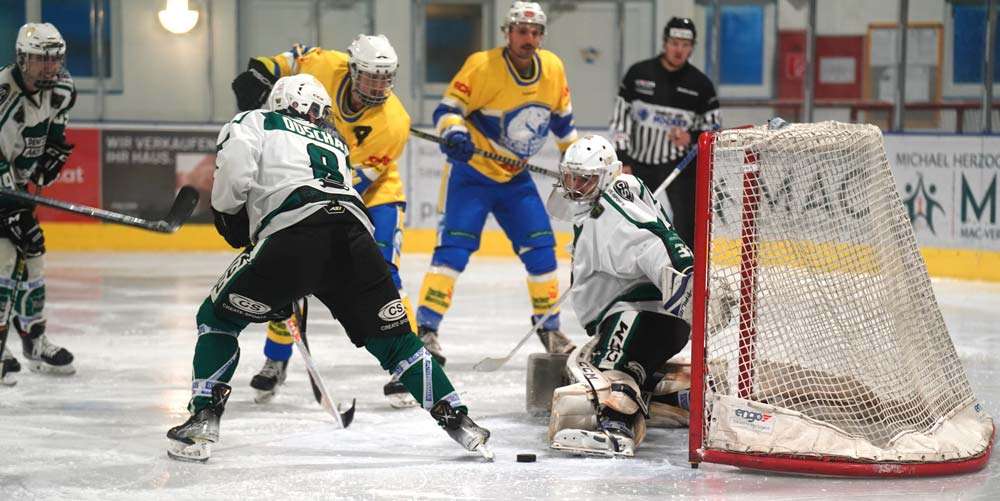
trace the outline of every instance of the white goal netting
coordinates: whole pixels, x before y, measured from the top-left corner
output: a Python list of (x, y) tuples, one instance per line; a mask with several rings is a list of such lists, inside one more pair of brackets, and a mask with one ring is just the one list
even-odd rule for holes
[(841, 459), (848, 461), (954, 461), (983, 454), (990, 442), (994, 427), (977, 402), (945, 326), (907, 215), (892, 178), (878, 127), (827, 122), (819, 124), (792, 124), (776, 130), (760, 127), (724, 131), (717, 134), (712, 157), (711, 211), (701, 216), (711, 218), (708, 267), (710, 301), (705, 338), (705, 404), (703, 447), (726, 451)]

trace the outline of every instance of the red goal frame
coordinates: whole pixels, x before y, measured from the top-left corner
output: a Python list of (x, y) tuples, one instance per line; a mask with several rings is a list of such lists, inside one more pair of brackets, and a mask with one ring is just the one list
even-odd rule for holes
[[(708, 291), (709, 236), (711, 229), (711, 184), (715, 141), (719, 132), (705, 132), (700, 134), (696, 183), (693, 312), (691, 336), (691, 389), (689, 435), (689, 462), (694, 469), (702, 462), (717, 463), (752, 469), (818, 475), (877, 477), (906, 477), (951, 475), (978, 471), (987, 466), (996, 432), (995, 427), (989, 444), (983, 453), (968, 459), (936, 463), (851, 461), (846, 458), (734, 452), (708, 449), (703, 446), (704, 423), (705, 337)], [(751, 388), (755, 333), (752, 328), (754, 315), (753, 295), (757, 254), (755, 218), (760, 200), (757, 179), (756, 153), (749, 150), (743, 155), (745, 163), (741, 217), (739, 309), (740, 347), (737, 393), (742, 397), (748, 396)]]

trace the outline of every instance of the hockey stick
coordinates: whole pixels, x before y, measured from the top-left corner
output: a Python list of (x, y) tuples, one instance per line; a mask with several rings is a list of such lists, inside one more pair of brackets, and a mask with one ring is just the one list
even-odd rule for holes
[[(307, 350), (311, 350), (308, 342), (307, 335), (308, 302), (306, 297), (302, 297), (302, 303), (301, 312), (300, 312), (293, 308), (293, 314), (297, 314), (296, 320), (298, 324), (303, 343)], [(310, 383), (316, 403), (322, 404), (322, 394), (311, 373), (308, 373)]]
[(518, 343), (505, 357), (499, 358), (486, 357), (472, 367), (473, 369), (480, 372), (492, 372), (497, 370), (508, 362), (512, 357), (543, 324), (547, 320), (556, 313), (559, 307), (571, 293), (571, 286), (564, 290), (559, 300), (546, 311)]
[[(542, 167), (534, 165), (523, 160), (513, 158), (487, 151), (478, 148), (474, 148), (474, 153), (489, 159), (497, 161), (507, 165), (527, 170), (556, 179), (560, 178), (558, 173)], [(440, 144), (448, 144), (444, 138), (418, 130), (414, 128), (410, 128), (410, 132), (416, 137)]]
[(26, 202), (38, 204), (110, 222), (162, 233), (173, 233), (190, 217), (199, 200), (199, 192), (191, 186), (184, 186), (178, 192), (168, 213), (163, 219), (154, 221), (111, 211), (50, 198), (30, 193), (0, 187), (0, 196), (11, 198)]
[(15, 250), (16, 254), (15, 275), (13, 287), (10, 298), (6, 302), (4, 310), (0, 314), (0, 320), (2, 320), (2, 325), (0, 325), (0, 385), (7, 386), (13, 386), (18, 382), (15, 380), (6, 381), (6, 365), (3, 361), (3, 355), (12, 323), (13, 311), (17, 293), (22, 280), (22, 275), (25, 271), (26, 261), (20, 250)]
[(341, 404), (334, 404), (319, 373), (314, 361), (303, 341), (299, 327), (298, 320), (302, 315), (297, 301), (292, 301), (293, 315), (286, 323), (306, 367), (309, 374), (320, 390), (322, 397), (321, 406), (332, 416), (341, 428), (347, 428), (353, 420), (355, 409), (356, 399), (352, 400), (351, 406), (345, 411), (340, 411)]
[[(696, 140), (695, 145), (691, 148), (679, 164), (674, 169), (671, 173), (660, 185), (653, 193), (653, 198), (656, 198), (667, 189), (680, 174), (690, 165), (697, 154), (698, 150), (698, 145)], [(719, 130), (721, 127), (717, 124), (710, 129), (713, 131)]]

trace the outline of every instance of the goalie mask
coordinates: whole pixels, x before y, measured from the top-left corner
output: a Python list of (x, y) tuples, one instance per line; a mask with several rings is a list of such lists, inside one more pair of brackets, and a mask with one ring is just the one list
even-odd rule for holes
[(597, 199), (615, 176), (620, 172), (622, 164), (618, 159), (613, 145), (604, 137), (596, 135), (587, 135), (574, 142), (567, 150), (559, 166), (560, 178), (559, 186), (563, 191), (563, 196), (570, 200), (578, 202), (589, 202)]
[(366, 35), (358, 35), (348, 48), (350, 75), (353, 90), (365, 106), (376, 106), (386, 102), (393, 88), (398, 65), (398, 56), (387, 38), (383, 35), (370, 36)]
[(58, 30), (51, 23), (27, 23), (20, 28), (16, 40), (15, 49), (17, 66), (25, 81), (37, 89), (50, 89), (55, 86), (57, 77), (61, 73), (65, 57), (66, 47), (65, 41)]
[(323, 125), (331, 110), (331, 99), (325, 89), (316, 78), (309, 74), (298, 74), (279, 79), (275, 84), (267, 100), (267, 109), (271, 111), (284, 112), (290, 115), (305, 119), (316, 125)]
[(506, 33), (512, 25), (521, 24), (535, 24), (540, 26), (541, 31), (544, 35), (547, 21), (546, 15), (538, 2), (514, 1), (511, 6), (500, 29)]

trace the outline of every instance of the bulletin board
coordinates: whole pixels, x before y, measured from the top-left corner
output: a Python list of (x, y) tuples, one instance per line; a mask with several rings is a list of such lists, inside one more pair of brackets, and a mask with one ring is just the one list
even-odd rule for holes
[[(935, 22), (915, 22), (908, 24), (907, 34), (906, 83), (905, 94), (907, 102), (940, 102), (942, 95), (942, 74), (944, 45), (942, 24)], [(864, 99), (894, 102), (897, 84), (897, 23), (871, 23), (867, 29), (864, 71)], [(941, 114), (936, 111), (907, 111), (905, 128), (938, 128)], [(888, 127), (891, 122), (891, 113), (875, 112), (866, 117), (866, 121)]]

